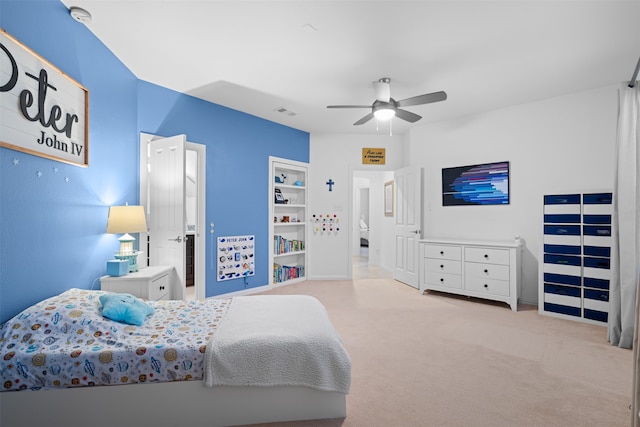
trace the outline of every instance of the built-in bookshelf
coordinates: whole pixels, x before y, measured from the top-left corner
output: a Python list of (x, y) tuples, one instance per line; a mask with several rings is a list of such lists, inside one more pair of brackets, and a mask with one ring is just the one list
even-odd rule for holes
[(269, 265), (271, 266), (270, 276), (270, 285), (278, 285), (306, 280), (306, 274), (307, 256), (306, 245), (308, 234), (306, 218), (307, 214), (307, 187), (308, 163), (301, 162), (275, 157), (270, 157), (270, 183), (269, 187), (270, 237), (271, 244)]

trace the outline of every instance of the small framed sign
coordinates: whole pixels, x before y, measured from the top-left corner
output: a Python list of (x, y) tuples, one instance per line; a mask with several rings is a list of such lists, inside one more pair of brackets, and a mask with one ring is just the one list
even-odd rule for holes
[(362, 164), (371, 164), (384, 165), (386, 157), (386, 148), (362, 148)]
[(63, 72), (0, 28), (0, 115), (0, 146), (19, 151), (87, 168), (89, 159), (88, 122), (89, 95), (88, 90)]

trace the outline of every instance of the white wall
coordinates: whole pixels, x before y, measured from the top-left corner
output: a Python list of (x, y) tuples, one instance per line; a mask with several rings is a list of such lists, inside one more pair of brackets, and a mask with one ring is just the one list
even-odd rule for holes
[[(511, 240), (518, 234), (524, 239), (526, 246), (523, 256), (524, 279), (521, 301), (537, 305), (538, 295), (538, 269), (542, 248), (542, 196), (546, 194), (612, 189), (617, 115), (617, 85), (598, 89), (513, 107), (455, 120), (430, 124), (412, 129), (409, 140), (408, 159), (424, 168), (424, 209), (425, 223), (423, 236), (474, 239)], [(441, 196), (441, 171), (443, 167), (461, 166), (496, 161), (510, 161), (510, 204), (506, 206), (465, 206), (443, 207)]]
[[(312, 224), (309, 235), (309, 263), (307, 271), (309, 279), (349, 279), (351, 275), (351, 251), (353, 244), (350, 238), (352, 227), (359, 233), (358, 223), (352, 220), (353, 171), (391, 171), (402, 166), (404, 146), (401, 136), (377, 135), (345, 135), (311, 134), (310, 139), (310, 164), (308, 189), (309, 193), (309, 215), (317, 214), (337, 214), (340, 219), (340, 231), (336, 233), (316, 233)], [(362, 148), (386, 148), (386, 165), (362, 165)], [(370, 185), (370, 204), (375, 205), (377, 197), (383, 197), (376, 194), (377, 180), (384, 182), (385, 175), (372, 174)], [(385, 223), (377, 225), (374, 222), (374, 215), (370, 212), (370, 226), (386, 227)], [(370, 263), (375, 262), (375, 251), (370, 245)], [(335, 182), (332, 192), (326, 183), (330, 178)], [(377, 256), (388, 258), (380, 248)], [(381, 239), (379, 243), (369, 241), (381, 247), (385, 244)]]

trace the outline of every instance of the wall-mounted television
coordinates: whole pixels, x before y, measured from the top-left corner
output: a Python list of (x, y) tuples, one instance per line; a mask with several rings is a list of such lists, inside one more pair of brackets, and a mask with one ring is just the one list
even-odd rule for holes
[(442, 168), (442, 194), (443, 206), (470, 205), (500, 205), (509, 204), (509, 162), (497, 162), (493, 163), (446, 168)]

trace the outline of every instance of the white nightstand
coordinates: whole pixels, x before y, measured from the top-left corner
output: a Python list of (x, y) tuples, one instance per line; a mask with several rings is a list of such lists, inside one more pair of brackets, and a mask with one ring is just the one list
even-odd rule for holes
[(172, 266), (151, 266), (123, 276), (103, 276), (100, 278), (101, 286), (101, 290), (112, 292), (124, 293), (128, 293), (140, 298), (150, 300), (168, 300), (171, 296), (171, 275), (173, 268)]

